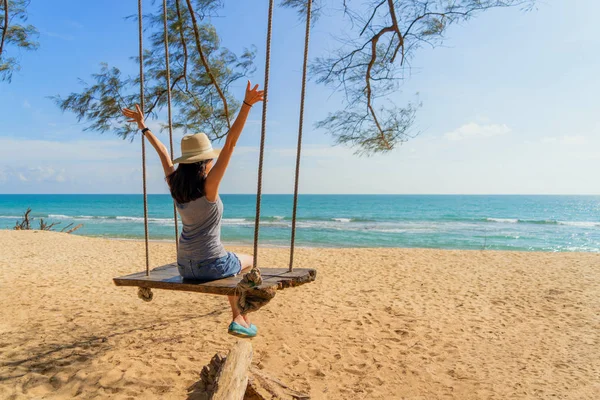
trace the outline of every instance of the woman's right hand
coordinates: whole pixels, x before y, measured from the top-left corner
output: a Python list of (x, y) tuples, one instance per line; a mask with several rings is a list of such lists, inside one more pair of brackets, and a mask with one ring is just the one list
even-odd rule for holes
[(248, 104), (250, 107), (260, 101), (264, 101), (264, 91), (262, 90), (258, 90), (259, 85), (257, 83), (252, 89), (251, 87), (251, 83), (248, 79), (247, 86), (244, 101), (244, 103)]

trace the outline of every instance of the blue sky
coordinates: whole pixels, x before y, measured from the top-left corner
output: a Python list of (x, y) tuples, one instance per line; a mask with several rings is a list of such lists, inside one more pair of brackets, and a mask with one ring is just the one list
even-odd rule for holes
[[(600, 3), (590, 0), (544, 1), (531, 13), (514, 9), (492, 10), (468, 22), (449, 28), (444, 47), (420, 50), (415, 56), (411, 77), (392, 98), (400, 105), (414, 99), (417, 92), (423, 104), (417, 115), (416, 129), (421, 135), (388, 154), (359, 159), (350, 148), (332, 147), (332, 138), (312, 125), (339, 107), (340, 96), (312, 82), (308, 86), (304, 148), (300, 189), (304, 193), (462, 193), (600, 194), (600, 115), (599, 102), (600, 40), (595, 19), (600, 12)], [(137, 24), (123, 18), (137, 11), (136, 1), (108, 0), (97, 2), (63, 0), (52, 2), (32, 0), (29, 21), (41, 30), (39, 51), (18, 53), (22, 67), (10, 84), (0, 82), (0, 193), (141, 193), (140, 146), (107, 133), (84, 132), (71, 113), (62, 114), (47, 96), (79, 91), (78, 78), (87, 79), (103, 61), (134, 74), (137, 67), (128, 59), (137, 52)], [(277, 8), (275, 18), (264, 184), (265, 193), (290, 193), (292, 189), (300, 89), (303, 25), (292, 11)], [(266, 1), (236, 2), (221, 12), (222, 17), (213, 20), (226, 46), (236, 51), (253, 44), (257, 46), (257, 71), (251, 81), (261, 83), (266, 25)], [(254, 108), (222, 187), (224, 193), (255, 193), (260, 127), (260, 107)], [(313, 29), (311, 57), (321, 56), (336, 45), (331, 37), (345, 26), (338, 14), (329, 13)], [(149, 193), (167, 193), (159, 161), (148, 148)], [(242, 82), (232, 90), (243, 96)], [(177, 144), (183, 134), (176, 132)], [(146, 10), (153, 6), (146, 0)]]

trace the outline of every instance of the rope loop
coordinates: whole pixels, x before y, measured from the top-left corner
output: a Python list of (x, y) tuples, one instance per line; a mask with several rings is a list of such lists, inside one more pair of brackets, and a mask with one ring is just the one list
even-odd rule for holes
[(150, 288), (143, 287), (139, 287), (138, 290), (138, 298), (142, 299), (143, 301), (148, 302), (152, 301), (153, 297), (153, 293)]
[(260, 271), (258, 268), (252, 268), (249, 272), (245, 274), (242, 280), (238, 284), (235, 290), (235, 295), (239, 296), (238, 302), (238, 306), (243, 314), (256, 311), (266, 305), (275, 295), (277, 290), (277, 286), (273, 286), (262, 288), (259, 286), (263, 283)]

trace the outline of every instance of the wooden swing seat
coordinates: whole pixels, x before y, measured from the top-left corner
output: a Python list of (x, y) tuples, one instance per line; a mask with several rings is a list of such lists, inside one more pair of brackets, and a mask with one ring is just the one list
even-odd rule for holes
[[(195, 292), (219, 295), (233, 295), (238, 284), (243, 277), (243, 274), (233, 277), (208, 282), (184, 279), (179, 274), (176, 262), (168, 265), (161, 266), (151, 270), (148, 277), (145, 272), (136, 273), (112, 279), (116, 286), (127, 286)], [(263, 281), (261, 285), (253, 289), (258, 291), (279, 290), (304, 284), (315, 280), (316, 276), (316, 269), (301, 268), (295, 269), (290, 273), (287, 268), (260, 268)]]

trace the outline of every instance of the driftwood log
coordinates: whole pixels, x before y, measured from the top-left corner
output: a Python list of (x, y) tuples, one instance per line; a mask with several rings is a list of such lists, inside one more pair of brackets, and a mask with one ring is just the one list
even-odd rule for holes
[(251, 343), (248, 341), (238, 341), (230, 351), (222, 365), (216, 380), (216, 386), (212, 398), (214, 400), (242, 400), (246, 391), (248, 380), (248, 372), (252, 359), (253, 352)]
[(232, 348), (227, 356), (218, 353), (212, 358), (210, 363), (203, 368), (200, 380), (188, 389), (188, 400), (212, 399), (217, 400), (270, 400), (274, 399), (289, 400), (306, 400), (311, 399), (308, 395), (294, 390), (280, 381), (251, 365), (252, 353), (252, 347), (249, 341), (238, 341)]
[[(28, 208), (25, 213), (21, 221), (17, 221), (13, 229), (16, 230), (32, 230), (32, 223), (35, 218), (30, 218), (31, 208)], [(40, 217), (39, 226), (39, 230), (44, 231), (52, 231), (55, 226), (61, 224), (61, 222), (48, 223), (41, 218)], [(80, 224), (70, 229), (69, 228), (74, 224), (72, 223), (63, 228), (60, 232), (65, 232), (69, 234), (77, 230), (83, 226), (83, 224)]]

